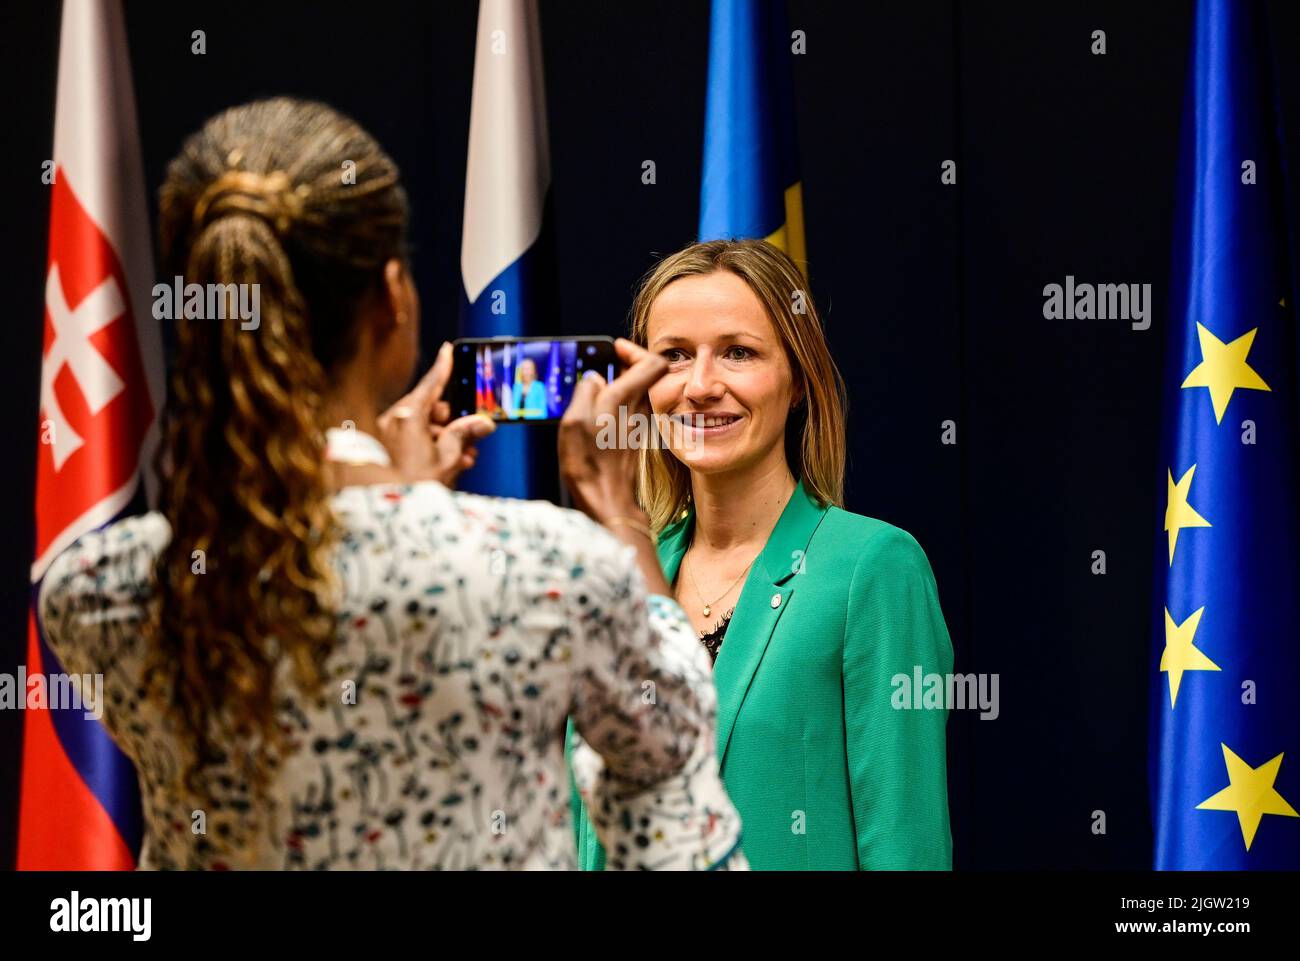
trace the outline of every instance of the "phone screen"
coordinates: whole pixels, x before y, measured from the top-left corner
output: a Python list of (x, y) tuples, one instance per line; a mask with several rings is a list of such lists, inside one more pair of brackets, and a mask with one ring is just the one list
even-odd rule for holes
[(620, 367), (612, 338), (605, 337), (462, 338), (454, 341), (454, 360), (449, 399), (455, 417), (476, 413), (487, 415), (500, 422), (543, 423), (558, 421), (563, 415), (583, 374), (594, 370), (608, 381), (619, 375)]

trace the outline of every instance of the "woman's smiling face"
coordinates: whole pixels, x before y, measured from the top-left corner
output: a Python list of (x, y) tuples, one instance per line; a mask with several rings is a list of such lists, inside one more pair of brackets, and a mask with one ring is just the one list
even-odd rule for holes
[(647, 325), (647, 348), (668, 360), (669, 372), (649, 389), (653, 413), (676, 420), (665, 433), (671, 452), (691, 470), (705, 474), (747, 469), (779, 454), (784, 459), (784, 433), (790, 409), (799, 396), (785, 350), (761, 302), (743, 279), (727, 270), (683, 277), (667, 285), (651, 305)]

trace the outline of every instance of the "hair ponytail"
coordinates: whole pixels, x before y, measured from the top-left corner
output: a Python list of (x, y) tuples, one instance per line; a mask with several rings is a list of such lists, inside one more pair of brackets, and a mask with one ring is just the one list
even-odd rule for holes
[[(191, 283), (218, 290), (230, 309), (238, 292), (255, 291), (256, 323), (246, 325), (233, 308), (219, 318), (177, 320), (177, 353), (159, 453), (160, 507), (173, 533), (157, 561), (155, 577), (159, 605), (150, 674), (151, 694), (162, 702), (193, 751), (183, 773), (187, 788), (204, 796), (206, 769), (219, 766), (261, 796), (288, 746), (278, 718), (277, 685), (287, 678), (312, 697), (322, 690), (324, 661), (332, 649), (337, 591), (331, 558), (337, 539), (324, 463), (324, 396), (328, 372), (351, 347), (356, 308), (363, 298), (379, 290), (384, 262), (404, 255), (406, 204), (395, 166), (362, 129), (325, 106), (279, 98), (232, 109), (210, 120), (172, 163), (160, 195), (160, 230), (165, 265)], [(343, 184), (344, 161), (355, 163), (356, 183)]]

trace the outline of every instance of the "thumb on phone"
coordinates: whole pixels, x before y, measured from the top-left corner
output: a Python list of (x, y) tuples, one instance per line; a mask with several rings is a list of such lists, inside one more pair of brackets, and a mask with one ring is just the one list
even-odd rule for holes
[(476, 442), (495, 431), (497, 425), (488, 417), (477, 413), (459, 418), (444, 426), (433, 426), (440, 478), (446, 486), (452, 486), (460, 473), (473, 465), (477, 457)]

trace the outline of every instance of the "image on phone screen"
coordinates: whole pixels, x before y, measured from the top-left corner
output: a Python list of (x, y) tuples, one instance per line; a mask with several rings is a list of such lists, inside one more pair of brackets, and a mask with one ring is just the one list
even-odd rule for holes
[(479, 412), (501, 422), (554, 422), (562, 417), (583, 374), (595, 370), (608, 381), (617, 376), (619, 366), (612, 339), (606, 337), (530, 338), (466, 338), (455, 341), (451, 399), (456, 417)]

